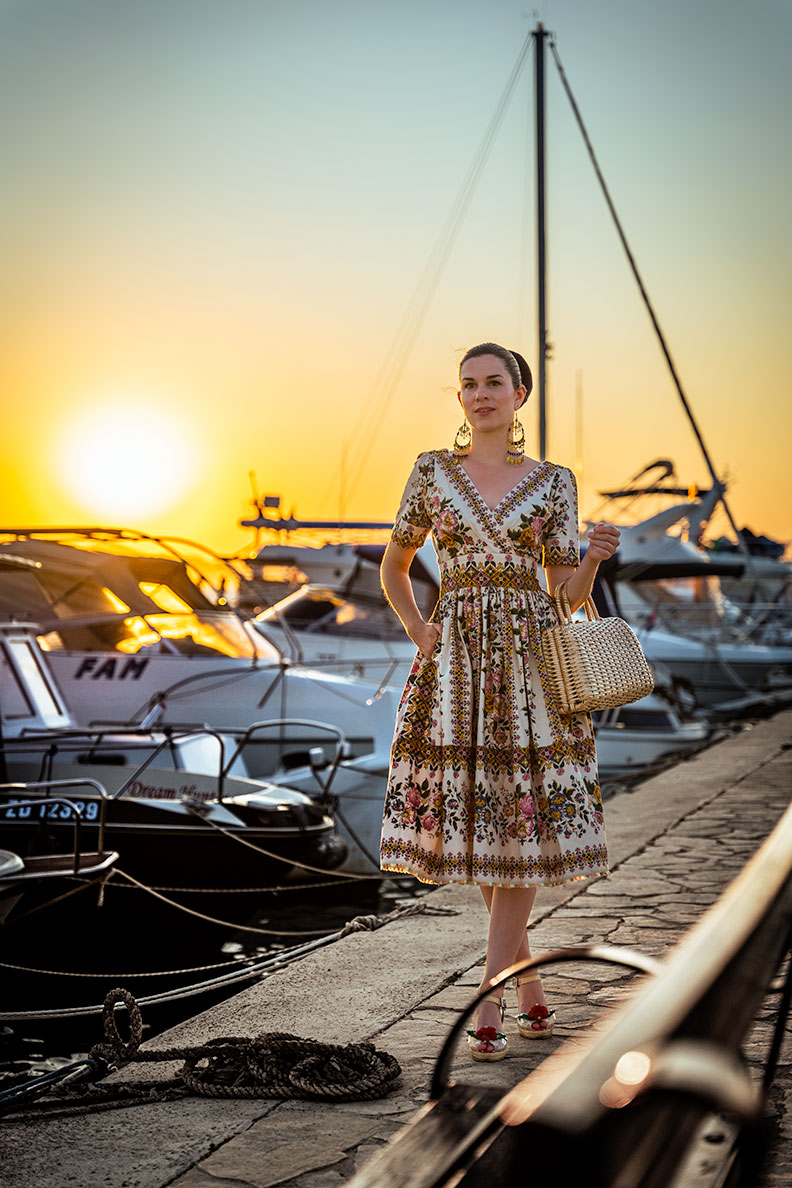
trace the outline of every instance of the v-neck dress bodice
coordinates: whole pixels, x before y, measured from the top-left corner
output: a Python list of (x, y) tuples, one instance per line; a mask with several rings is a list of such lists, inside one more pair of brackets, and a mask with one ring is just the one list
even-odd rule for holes
[(451, 451), (432, 451), (419, 456), (406, 486), (392, 534), (395, 544), (420, 547), (431, 530), (441, 573), (440, 599), (432, 617), (442, 630), (431, 658), (416, 657), (399, 704), (383, 822), (381, 865), (384, 870), (414, 874), (420, 881), (436, 884), (454, 882), (509, 886), (559, 883), (609, 872), (592, 726), (588, 714), (561, 717), (547, 691), (540, 644), (542, 629), (557, 622), (554, 604), (537, 580), (538, 565), (578, 565), (577, 492), (571, 470), (545, 461), (526, 473), (492, 509)]

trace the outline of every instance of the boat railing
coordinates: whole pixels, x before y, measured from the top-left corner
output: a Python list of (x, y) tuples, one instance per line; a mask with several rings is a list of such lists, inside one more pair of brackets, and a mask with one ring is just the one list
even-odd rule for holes
[[(329, 735), (334, 741), (332, 757), (323, 764), (322, 789), (326, 791), (338, 766), (349, 751), (346, 735), (337, 727), (319, 720), (296, 718), (263, 719), (246, 727), (214, 729), (207, 727), (168, 725), (162, 728), (160, 738), (153, 736), (150, 727), (109, 726), (75, 727), (65, 730), (31, 731), (0, 744), (0, 754), (28, 751), (33, 743), (42, 749), (42, 781), (35, 787), (45, 787), (56, 782), (52, 776), (54, 760), (65, 744), (85, 743), (94, 759), (100, 760), (104, 748), (115, 754), (123, 748), (123, 736), (131, 736), (137, 741), (149, 743), (150, 749), (119, 787), (110, 794), (103, 792), (106, 799), (119, 799), (164, 750), (178, 750), (177, 744), (190, 739), (205, 737), (214, 738), (218, 745), (218, 760), (216, 774), (218, 803), (223, 801), (226, 781), (247, 746), (259, 735), (275, 730), (282, 731), (291, 728), (308, 729), (319, 735)], [(318, 773), (319, 764), (309, 751), (306, 760)], [(229, 752), (229, 739), (233, 745)]]
[(208, 727), (181, 731), (165, 730), (163, 738), (153, 746), (151, 751), (145, 758), (112, 794), (111, 799), (119, 799), (126, 791), (151, 764), (164, 749), (173, 749), (176, 743), (192, 738), (205, 737), (214, 738), (218, 743), (217, 796), (218, 803), (223, 800), (225, 778), (227, 773), (225, 761), (225, 733)]
[[(754, 1173), (761, 1156), (764, 1106), (777, 1063), (792, 996), (792, 962), (782, 986), (775, 981), (792, 937), (792, 806), (725, 893), (688, 932), (652, 978), (639, 984), (626, 1004), (610, 1013), (606, 1030), (590, 1030), (587, 1040), (571, 1039), (511, 1091), (449, 1082), (449, 1058), (467, 1019), (483, 996), (516, 972), (562, 962), (613, 961), (650, 970), (655, 962), (605, 945), (553, 951), (506, 970), (472, 1002), (453, 1027), (436, 1063), (428, 1106), (349, 1183), (349, 1188), (480, 1188), (484, 1185), (521, 1183), (527, 1166), (536, 1182), (575, 1183), (585, 1169), (585, 1182), (600, 1188), (668, 1188), (700, 1140), (702, 1128), (713, 1113), (727, 1115), (717, 1123), (725, 1139), (711, 1183), (732, 1183), (731, 1172)], [(782, 990), (762, 1081), (751, 1077), (741, 1058), (741, 1046), (767, 995)], [(717, 1152), (709, 1145), (709, 1163)]]
[(752, 643), (783, 642), (785, 635), (789, 644), (792, 631), (792, 607), (764, 604), (731, 605), (724, 610), (711, 603), (674, 603), (662, 602), (647, 610), (640, 618), (640, 626), (647, 630), (658, 625), (674, 633), (714, 643)]
[(751, 641), (768, 645), (792, 645), (792, 605), (786, 602), (747, 602), (737, 605), (739, 613), (736, 621)]
[[(172, 749), (179, 743), (194, 738), (206, 737), (215, 739), (218, 745), (217, 784), (216, 796), (218, 803), (223, 803), (225, 783), (236, 761), (254, 735), (268, 729), (296, 726), (311, 728), (329, 733), (337, 739), (336, 754), (332, 766), (334, 770), (343, 755), (345, 741), (343, 733), (336, 728), (324, 723), (306, 719), (273, 719), (252, 724), (241, 731), (230, 728), (216, 730), (209, 727), (176, 729), (169, 726), (164, 729), (162, 738), (157, 742), (152, 741), (152, 749), (108, 799), (118, 800), (139, 778), (163, 750)], [(227, 742), (229, 738), (235, 742), (230, 757), (226, 759)]]
[[(252, 724), (240, 731), (227, 731), (231, 736), (236, 738), (236, 745), (225, 767), (226, 774), (256, 736), (273, 729), (281, 730), (295, 727), (314, 730), (321, 734), (329, 735), (336, 740), (332, 756), (322, 784), (323, 790), (326, 791), (340, 763), (347, 753), (348, 745), (344, 733), (338, 728), (328, 723), (316, 720), (296, 718), (280, 718), (260, 721)], [(309, 751), (309, 763), (314, 766)]]
[[(292, 628), (287, 616), (283, 615), (276, 604), (270, 610), (276, 624), (280, 628), (291, 651), (291, 659), (298, 664), (304, 664), (304, 655), (302, 646), (298, 633)], [(273, 646), (282, 652), (282, 647), (274, 641), (267, 635), (266, 626), (255, 619), (251, 621), (251, 626), (263, 636)]]
[[(223, 801), (224, 782), (230, 766), (225, 763), (225, 736), (230, 732), (215, 730), (209, 727), (187, 727), (180, 730), (164, 727), (161, 739), (154, 736), (148, 727), (115, 727), (75, 727), (64, 730), (23, 732), (18, 738), (4, 741), (0, 748), (0, 753), (11, 755), (29, 750), (33, 744), (46, 748), (42, 751), (42, 773), (46, 779), (39, 787), (55, 782), (52, 776), (54, 760), (64, 749), (64, 745), (81, 743), (88, 746), (92, 759), (100, 761), (104, 749), (113, 754), (123, 749), (124, 736), (132, 736), (136, 741), (149, 742), (150, 749), (142, 761), (132, 767), (132, 772), (112, 794), (103, 791), (104, 796), (111, 801), (120, 798), (163, 750), (174, 750), (176, 742), (196, 737), (213, 737), (218, 741), (217, 786), (217, 799)], [(100, 787), (95, 781), (85, 780), (85, 784), (94, 783)]]
[(103, 785), (99, 781), (89, 778), (72, 778), (30, 782), (0, 783), (0, 793), (6, 793), (40, 791), (45, 792), (44, 796), (35, 798), (25, 797), (6, 802), (6, 807), (20, 808), (28, 806), (37, 807), (43, 803), (47, 805), (61, 805), (67, 807), (73, 822), (74, 841), (73, 854), (73, 873), (78, 874), (80, 870), (81, 846), (81, 826), (85, 805), (67, 797), (47, 795), (54, 789), (60, 790), (65, 789), (90, 788), (97, 792), (99, 797), (99, 809), (97, 851), (100, 855), (104, 854), (104, 838), (106, 822), (106, 806), (110, 797)]

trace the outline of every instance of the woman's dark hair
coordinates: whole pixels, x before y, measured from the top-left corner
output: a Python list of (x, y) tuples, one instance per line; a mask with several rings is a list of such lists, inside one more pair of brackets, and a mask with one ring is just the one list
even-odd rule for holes
[(460, 372), (465, 362), (472, 358), (488, 355), (492, 355), (498, 358), (504, 363), (515, 388), (524, 385), (526, 392), (526, 400), (532, 389), (533, 384), (531, 371), (526, 361), (521, 354), (515, 351), (511, 351), (495, 343), (481, 343), (469, 349), (462, 358), (459, 368)]

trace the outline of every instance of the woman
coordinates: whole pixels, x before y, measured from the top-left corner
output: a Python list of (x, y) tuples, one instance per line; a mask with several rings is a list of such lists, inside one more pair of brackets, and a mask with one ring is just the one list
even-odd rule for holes
[[(531, 389), (530, 371), (521, 356), (489, 342), (468, 350), (461, 363), (458, 397), (466, 416), (453, 448), (420, 454), (408, 481), (382, 565), (382, 587), (418, 651), (399, 706), (384, 815), (381, 857), (382, 870), (409, 873), (426, 883), (473, 883), (479, 885), (491, 918), (482, 988), (503, 969), (530, 957), (526, 929), (537, 887), (609, 873), (591, 719), (583, 714), (562, 718), (545, 692), (540, 642), (542, 629), (558, 622), (553, 602), (537, 581), (536, 568), (543, 564), (550, 593), (564, 580), (572, 608), (580, 607), (590, 593), (599, 564), (614, 554), (620, 535), (615, 527), (601, 523), (591, 530), (586, 556), (579, 561), (576, 487), (573, 474), (561, 465), (524, 458), (518, 411)], [(442, 574), (440, 599), (429, 623), (418, 610), (409, 576), (411, 560), (431, 529)], [(497, 1028), (503, 1019), (504, 1001), (493, 994), (482, 1003), (468, 1041), (473, 1059), (498, 1060), (506, 1053), (507, 1039)], [(518, 1031), (530, 1039), (550, 1036), (553, 1023), (537, 973), (518, 980)]]

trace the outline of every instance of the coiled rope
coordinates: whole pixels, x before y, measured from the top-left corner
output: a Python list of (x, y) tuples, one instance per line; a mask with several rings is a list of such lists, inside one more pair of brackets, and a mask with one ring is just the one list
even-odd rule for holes
[[(104, 1041), (93, 1046), (80, 1081), (75, 1082), (71, 1068), (63, 1070), (65, 1083), (41, 1087), (57, 1100), (30, 1100), (38, 1088), (33, 1081), (0, 1094), (0, 1112), (13, 1113), (23, 1106), (34, 1111), (21, 1121), (40, 1117), (42, 1112), (75, 1113), (160, 1101), (194, 1094), (210, 1097), (301, 1099), (332, 1101), (373, 1100), (388, 1095), (402, 1072), (394, 1056), (365, 1042), (342, 1045), (325, 1043), (281, 1032), (264, 1032), (255, 1037), (222, 1037), (198, 1045), (140, 1052), (143, 1027), (139, 1005), (123, 987), (110, 990), (103, 1003)], [(160, 1063), (182, 1060), (183, 1064), (174, 1076), (160, 1080), (96, 1086), (92, 1080), (129, 1063)], [(119, 1032), (116, 1011), (118, 1007), (126, 1008), (130, 1037), (125, 1040)]]

